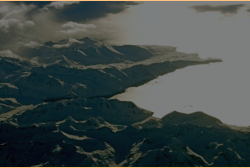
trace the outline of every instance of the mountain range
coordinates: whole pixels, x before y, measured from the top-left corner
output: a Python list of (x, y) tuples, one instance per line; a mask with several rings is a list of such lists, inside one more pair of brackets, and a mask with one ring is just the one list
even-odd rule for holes
[(31, 47), (24, 46), (17, 49), (14, 57), (6, 56), (10, 51), (0, 52), (0, 166), (100, 166), (133, 166), (137, 167), (162, 166), (249, 166), (250, 154), (249, 127), (244, 128), (226, 125), (216, 118), (199, 111), (189, 114), (174, 111), (161, 118), (153, 117), (153, 112), (140, 108), (133, 103), (110, 98), (111, 96), (122, 92), (129, 87), (137, 86), (165, 74), (190, 65), (205, 64), (222, 61), (218, 59), (200, 59), (197, 54), (187, 54), (176, 51), (176, 47), (147, 45), (125, 45), (121, 46), (109, 45), (87, 37), (82, 39), (75, 39), (71, 38), (59, 41), (49, 42)]

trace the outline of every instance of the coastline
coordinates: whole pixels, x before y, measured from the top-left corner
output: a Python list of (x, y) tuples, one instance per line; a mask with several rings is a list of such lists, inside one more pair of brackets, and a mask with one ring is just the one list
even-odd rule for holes
[[(178, 61), (185, 64), (184, 65), (180, 65), (175, 63), (175, 61), (171, 62), (170, 62), (173, 66), (177, 67), (176, 68), (166, 71), (163, 72), (158, 74), (152, 78), (143, 79), (143, 80), (137, 82), (127, 86), (126, 87), (112, 93), (108, 94), (93, 96), (80, 97), (76, 96), (76, 97), (63, 98), (59, 98), (56, 100), (52, 98), (52, 100), (50, 101), (46, 99), (45, 98), (44, 102), (53, 102), (65, 99), (71, 99), (84, 98), (88, 99), (101, 98), (105, 98), (109, 99), (114, 96), (118, 94), (124, 93), (129, 87), (137, 87), (149, 82), (159, 77), (175, 71), (175, 70), (184, 68), (190, 66), (206, 64), (221, 62), (224, 62), (220, 59), (205, 59), (207, 60), (199, 61)], [(164, 64), (168, 62), (167, 60), (166, 62), (158, 63), (154, 63), (157, 64)], [(149, 65), (152, 66), (156, 66), (153, 64)]]

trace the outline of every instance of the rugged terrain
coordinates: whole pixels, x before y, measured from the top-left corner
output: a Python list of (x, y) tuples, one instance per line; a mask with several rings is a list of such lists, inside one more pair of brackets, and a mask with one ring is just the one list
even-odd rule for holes
[(0, 127), (0, 159), (1, 166), (249, 166), (250, 154), (250, 133), (247, 131), (241, 131), (232, 129), (223, 124), (220, 120), (200, 112), (196, 112), (189, 114), (185, 114), (177, 112), (173, 112), (160, 119), (152, 117), (152, 112), (137, 107), (131, 102), (123, 102), (113, 99), (97, 98), (89, 99), (79, 98), (81, 99), (62, 100), (55, 102), (42, 103), (19, 113), (1, 122)]
[(197, 54), (189, 54), (177, 52), (175, 47), (161, 46), (135, 46), (131, 45), (117, 46), (111, 46), (88, 38), (78, 39), (70, 39), (46, 43), (33, 48), (21, 47), (16, 49), (16, 54), (6, 51), (0, 53), (0, 166), (249, 166), (250, 154), (249, 127), (241, 128), (225, 125), (219, 120), (202, 112), (196, 112), (189, 114), (174, 112), (167, 114), (161, 119), (153, 117), (153, 112), (142, 109), (131, 102), (123, 102), (109, 97), (123, 91), (129, 87), (139, 85), (165, 74), (187, 66), (222, 61), (218, 59), (200, 59)]
[(71, 38), (57, 42), (48, 42), (38, 48), (34, 48), (20, 47), (17, 51), (20, 56), (8, 57), (0, 54), (0, 96), (3, 98), (14, 98), (22, 104), (36, 103), (46, 101), (51, 101), (60, 99), (80, 97), (88, 98), (93, 97), (102, 97), (112, 95), (119, 92), (123, 92), (126, 88), (140, 84), (153, 79), (159, 76), (190, 65), (201, 64), (206, 64), (212, 62), (220, 62), (220, 59), (200, 59), (197, 54), (188, 54), (177, 52), (175, 47), (153, 46), (135, 46), (131, 45), (119, 46), (112, 46), (97, 42), (87, 38), (76, 40)]

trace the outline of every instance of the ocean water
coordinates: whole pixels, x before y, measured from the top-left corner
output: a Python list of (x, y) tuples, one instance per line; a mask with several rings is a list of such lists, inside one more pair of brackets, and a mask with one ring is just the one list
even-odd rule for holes
[(250, 84), (249, 75), (250, 69), (247, 61), (227, 61), (227, 60), (221, 63), (213, 63), (206, 65), (200, 65), (190, 66), (159, 77), (145, 84), (138, 87), (130, 87), (125, 92), (111, 97), (124, 101), (131, 101), (140, 107), (154, 112), (154, 116), (160, 118), (169, 113), (175, 110), (180, 112), (189, 113), (197, 111), (202, 111), (221, 120), (224, 123), (232, 125), (245, 126), (250, 126)]

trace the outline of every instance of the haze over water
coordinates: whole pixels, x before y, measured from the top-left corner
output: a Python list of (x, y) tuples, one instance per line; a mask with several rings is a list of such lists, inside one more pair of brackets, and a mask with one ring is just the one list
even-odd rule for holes
[(175, 72), (167, 74), (139, 87), (128, 88), (125, 93), (115, 96), (118, 100), (132, 101), (140, 107), (150, 110), (155, 112), (154, 116), (161, 117), (174, 110), (187, 113), (201, 111), (218, 118), (224, 123), (241, 126), (250, 126), (250, 107), (249, 109), (250, 102), (250, 82), (249, 78), (250, 66), (250, 49), (249, 51), (250, 37), (249, 31), (250, 25), (250, 16), (247, 10), (250, 4), (248, 3), (241, 9), (228, 14), (224, 14), (218, 8), (201, 12), (189, 8), (195, 5), (223, 5), (237, 5), (237, 2), (160, 2), (156, 3), (146, 2), (141, 5), (133, 7), (125, 14), (121, 14), (120, 19), (123, 18), (120, 24), (127, 30), (132, 30), (124, 36), (124, 41), (129, 44), (143, 44), (166, 45), (178, 47), (177, 51), (188, 53), (198, 53), (200, 58), (205, 58), (209, 57), (222, 59), (223, 63), (212, 63), (208, 65), (196, 65), (177, 70)]
[(227, 61), (220, 63), (212, 63), (208, 65), (196, 65), (177, 70), (176, 71), (159, 77), (141, 86), (128, 88), (125, 93), (120, 94), (113, 97), (124, 101), (131, 101), (140, 107), (154, 112), (154, 116), (161, 118), (165, 115), (175, 110), (180, 112), (189, 113), (197, 111), (202, 111), (219, 119), (226, 124), (242, 126), (249, 126), (250, 124), (249, 118), (250, 118), (249, 102), (250, 98), (250, 90), (249, 70), (247, 63), (240, 62), (238, 63), (233, 63), (229, 61)]

